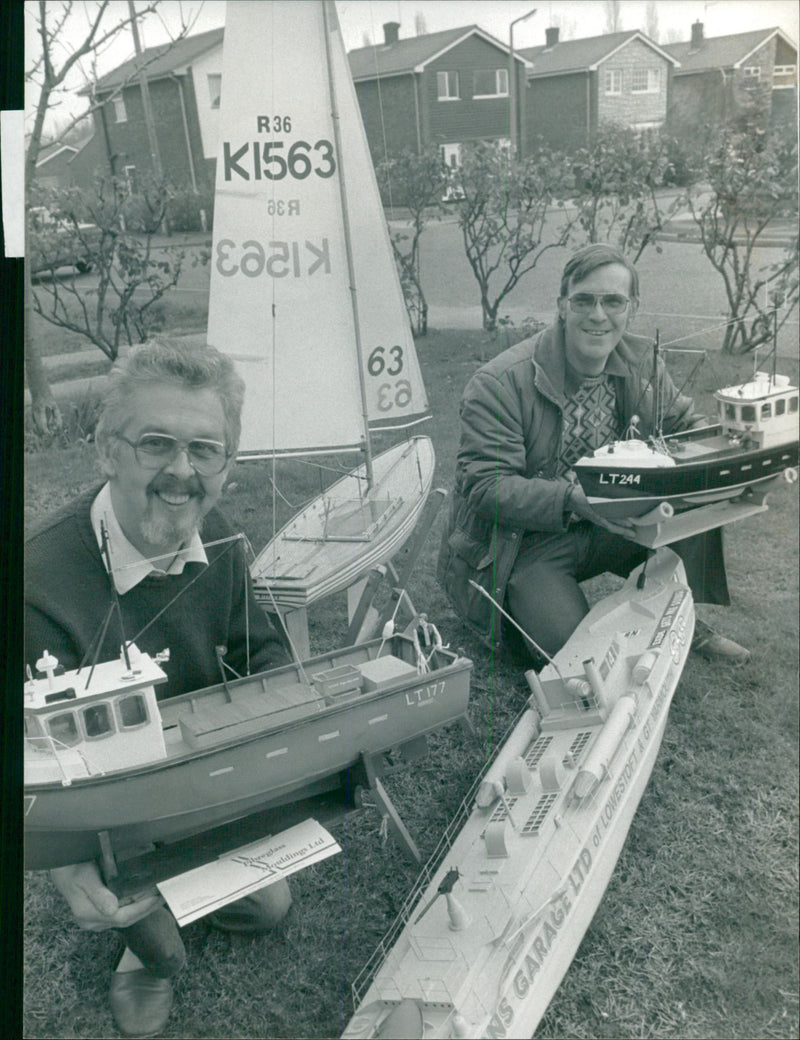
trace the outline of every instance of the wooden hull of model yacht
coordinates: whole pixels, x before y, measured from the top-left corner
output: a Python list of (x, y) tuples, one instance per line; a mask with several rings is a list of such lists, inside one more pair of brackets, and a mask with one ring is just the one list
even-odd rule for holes
[(374, 567), (388, 560), (401, 548), (412, 532), (431, 490), (435, 460), (432, 442), (425, 436), (416, 436), (381, 453), (373, 459), (374, 485), (367, 491), (363, 465), (338, 481), (289, 522), (261, 551), (251, 569), (256, 597), (266, 610), (299, 608), (352, 585)]

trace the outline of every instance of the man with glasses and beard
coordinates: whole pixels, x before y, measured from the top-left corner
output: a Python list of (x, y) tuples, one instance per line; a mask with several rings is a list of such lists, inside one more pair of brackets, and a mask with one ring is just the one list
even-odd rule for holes
[[(124, 621), (124, 636), (115, 613), (107, 629), (100, 659), (117, 656), (125, 636), (151, 656), (169, 648), (168, 682), (159, 688), (159, 697), (170, 697), (219, 682), (220, 676), (215, 647), (227, 646), (226, 662), (239, 673), (255, 671), (287, 662), (285, 646), (254, 598), (241, 547), (230, 542), (231, 530), (216, 508), (239, 443), (244, 386), (229, 359), (211, 347), (191, 347), (183, 342), (157, 339), (135, 349), (112, 368), (96, 433), (96, 445), (106, 483), (80, 496), (43, 525), (26, 541), (25, 636), (27, 662), (32, 665), (48, 650), (65, 670), (77, 668), (101, 632), (112, 597), (112, 574)], [(185, 953), (176, 922), (158, 896), (146, 896), (123, 906), (102, 882), (96, 863), (87, 861), (51, 871), (52, 880), (67, 901), (78, 924), (86, 930), (117, 929), (125, 944), (111, 982), (110, 1001), (115, 1023), (125, 1036), (147, 1036), (162, 1031), (174, 998), (170, 979), (184, 965)], [(287, 883), (283, 880), (210, 915), (212, 925), (226, 931), (251, 933), (270, 929), (282, 919), (292, 903)], [(101, 546), (106, 538), (111, 564), (110, 576)]]
[[(517, 644), (516, 633), (469, 580), (484, 588), (550, 657), (563, 646), (589, 609), (579, 583), (608, 570), (624, 576), (646, 557), (646, 551), (593, 511), (571, 468), (579, 458), (623, 435), (636, 414), (640, 437), (653, 432), (653, 392), (647, 393), (652, 343), (627, 331), (639, 303), (638, 273), (626, 256), (606, 244), (592, 244), (574, 253), (563, 269), (556, 322), (536, 336), (518, 343), (480, 368), (468, 383), (461, 401), (461, 435), (454, 490), (439, 559), (438, 576), (457, 612), (497, 648), (504, 637)], [(729, 605), (720, 527), (672, 545), (684, 562), (695, 601)], [(706, 424), (689, 398), (679, 394), (666, 372), (662, 372), (663, 398), (670, 403), (662, 429), (667, 434)], [(698, 620), (692, 647), (706, 656), (739, 665), (749, 660), (750, 652)], [(537, 667), (545, 662), (525, 644)]]

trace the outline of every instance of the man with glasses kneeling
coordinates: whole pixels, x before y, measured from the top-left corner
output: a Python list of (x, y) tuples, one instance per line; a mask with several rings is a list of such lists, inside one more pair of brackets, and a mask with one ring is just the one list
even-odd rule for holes
[[(220, 682), (216, 646), (227, 646), (226, 663), (243, 675), (249, 661), (253, 671), (284, 663), (289, 657), (273, 626), (254, 599), (243, 554), (223, 541), (233, 533), (216, 508), (239, 443), (244, 386), (229, 359), (211, 347), (190, 347), (185, 342), (160, 339), (136, 348), (113, 367), (96, 432), (96, 446), (107, 483), (80, 496), (30, 537), (26, 544), (25, 637), (27, 662), (32, 665), (46, 649), (67, 669), (77, 668), (101, 631), (113, 594), (102, 548), (104, 527), (126, 635), (152, 656), (168, 647), (167, 683), (159, 687), (159, 697), (170, 697)], [(125, 945), (110, 984), (111, 1011), (123, 1035), (148, 1036), (162, 1031), (174, 998), (170, 979), (183, 966), (185, 955), (177, 924), (158, 896), (147, 896), (123, 906), (103, 884), (94, 861), (51, 870), (52, 880), (67, 901), (79, 926), (89, 930), (117, 929)], [(287, 883), (283, 880), (211, 915), (210, 924), (225, 931), (250, 933), (270, 929), (282, 919), (292, 903)], [(123, 636), (115, 614), (105, 634), (101, 660), (118, 654)]]
[[(497, 648), (503, 635), (516, 644), (517, 636), (469, 580), (480, 583), (549, 656), (557, 653), (589, 610), (579, 583), (608, 570), (624, 576), (647, 556), (643, 548), (620, 534), (592, 509), (571, 468), (579, 458), (623, 435), (636, 414), (640, 437), (653, 433), (653, 392), (647, 388), (652, 369), (652, 343), (627, 331), (639, 303), (638, 273), (626, 256), (605, 244), (590, 244), (574, 254), (563, 269), (556, 322), (536, 336), (511, 347), (480, 368), (468, 383), (461, 401), (461, 435), (454, 492), (440, 554), (438, 576), (457, 612)], [(683, 559), (695, 601), (729, 605), (720, 527), (672, 545)], [(742, 665), (751, 653), (698, 620), (692, 648), (707, 656)], [(663, 399), (670, 403), (662, 426), (666, 434), (705, 424), (688, 397), (680, 395), (664, 371)], [(545, 663), (526, 645), (537, 666)]]

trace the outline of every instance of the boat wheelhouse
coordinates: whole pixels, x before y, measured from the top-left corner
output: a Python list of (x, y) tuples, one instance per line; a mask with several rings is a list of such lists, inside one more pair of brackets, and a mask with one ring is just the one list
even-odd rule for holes
[(467, 716), (471, 662), (443, 647), (438, 639), (423, 649), (416, 633), (374, 640), (159, 701), (154, 690), (166, 677), (156, 661), (128, 646), (128, 660), (111, 661), (57, 675), (57, 661), (46, 654), (38, 664), (45, 674), (25, 685), (25, 853), (27, 869), (47, 869), (110, 854), (123, 858), (159, 843), (169, 844), (256, 813), (347, 788), (349, 771), (390, 751), (401, 750), (407, 758), (423, 753), (427, 734)]

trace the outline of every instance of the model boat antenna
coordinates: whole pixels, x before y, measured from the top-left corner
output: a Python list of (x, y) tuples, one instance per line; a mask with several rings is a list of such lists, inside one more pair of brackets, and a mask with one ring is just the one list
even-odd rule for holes
[[(101, 553), (104, 558), (110, 580), (113, 600), (111, 609), (116, 609), (119, 621), (122, 644), (122, 653), (126, 668), (130, 673), (131, 667), (127, 642), (125, 636), (123, 618), (110, 555), (108, 531), (104, 519), (100, 518)], [(102, 638), (98, 644), (96, 653), (98, 656), (102, 643)], [(105, 627), (107, 627), (112, 612), (109, 612)], [(92, 671), (96, 663), (96, 658), (93, 663)], [(89, 678), (91, 680), (91, 671)]]
[(327, 68), (332, 120), (336, 153), (339, 165), (339, 187), (343, 221), (344, 239), (351, 304), (353, 314), (356, 358), (362, 408), (365, 461), (365, 471), (368, 489), (373, 487), (373, 474), (367, 398), (362, 358), (362, 345), (351, 237), (351, 229), (345, 181), (345, 167), (341, 139), (340, 120), (336, 98), (330, 40), (331, 25), (327, 1), (322, 5)]
[(478, 590), (484, 597), (488, 599), (502, 615), (505, 619), (509, 621), (534, 648), (537, 652), (543, 656), (554, 669), (561, 680), (565, 681), (554, 659), (541, 647), (534, 640), (497, 602), (489, 593), (473, 580), (469, 578), (469, 584)]

